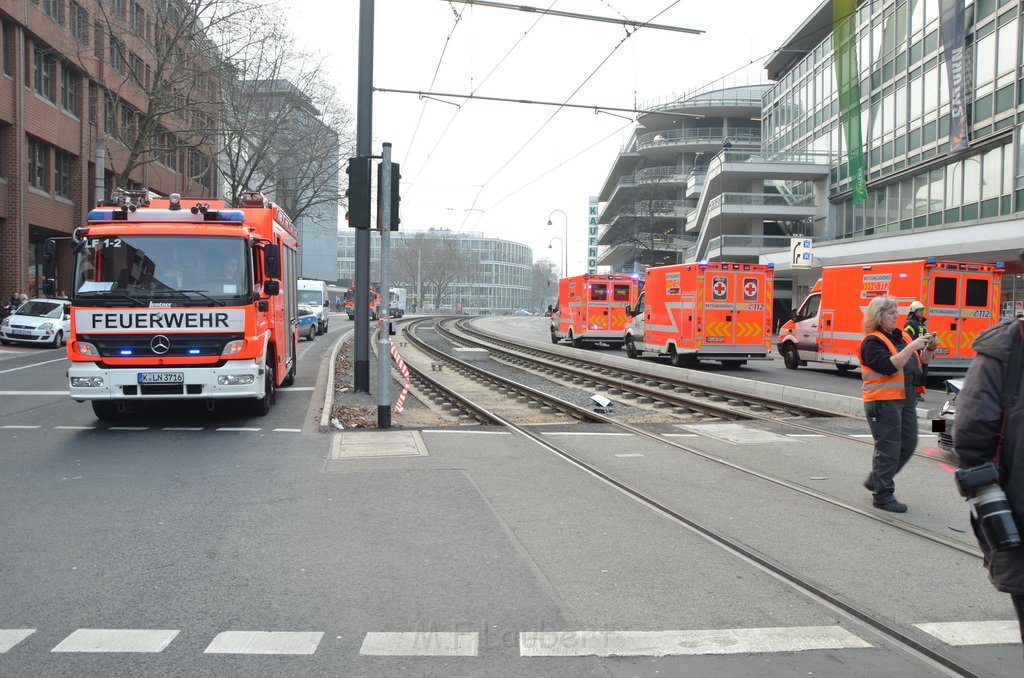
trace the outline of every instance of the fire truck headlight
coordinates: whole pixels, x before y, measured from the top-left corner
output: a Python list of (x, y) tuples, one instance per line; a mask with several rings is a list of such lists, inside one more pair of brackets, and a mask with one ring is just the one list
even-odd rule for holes
[(76, 347), (79, 353), (87, 357), (94, 357), (98, 358), (100, 355), (98, 349), (92, 344), (88, 342), (76, 342)]
[(254, 384), (255, 376), (250, 374), (251, 375), (219, 375), (217, 378), (218, 385), (224, 386), (243, 385), (249, 385)]
[(236, 340), (227, 343), (222, 352), (222, 356), (229, 356), (241, 353), (245, 345), (245, 340)]
[(95, 376), (91, 377), (72, 377), (70, 380), (72, 387), (95, 388), (103, 387), (104, 383), (103, 377)]

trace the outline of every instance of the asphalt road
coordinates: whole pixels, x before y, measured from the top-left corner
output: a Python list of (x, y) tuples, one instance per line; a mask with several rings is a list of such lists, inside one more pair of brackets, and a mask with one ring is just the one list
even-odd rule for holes
[[(63, 387), (63, 351), (23, 350), (0, 353), (0, 675), (24, 677), (215, 676), (791, 676), (795, 675), (928, 676), (936, 674), (782, 585), (524, 439), (482, 427), (421, 432), (426, 455), (398, 457), (331, 458), (339, 434), (316, 432), (330, 347), (350, 325), (335, 314), (329, 335), (302, 344), (298, 379), (265, 418), (174, 406), (99, 425), (87, 405), (70, 402)], [(565, 431), (579, 451), (724, 529), (736, 524), (743, 538), (906, 623), (1009, 620), (1009, 599), (992, 591), (977, 563), (932, 557), (920, 543), (901, 543), (883, 530), (746, 482), (694, 460), (588, 427)], [(776, 468), (801, 482), (828, 476), (837, 491), (871, 503), (857, 482), (869, 460), (870, 446), (825, 449), (808, 442), (744, 446), (697, 440), (715, 454)], [(950, 493), (944, 470), (914, 466), (903, 485), (914, 518), (935, 529), (966, 524), (963, 504)], [(990, 643), (963, 652), (992, 676), (1020, 668), (1020, 645)], [(806, 629), (818, 646), (800, 649), (776, 630)], [(662, 657), (666, 633), (695, 654)]]

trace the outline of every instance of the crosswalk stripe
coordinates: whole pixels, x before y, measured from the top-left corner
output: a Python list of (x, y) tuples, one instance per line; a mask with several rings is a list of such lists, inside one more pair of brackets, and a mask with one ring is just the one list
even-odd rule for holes
[(178, 634), (179, 630), (123, 629), (78, 629), (53, 648), (50, 652), (111, 653), (158, 653), (165, 649)]
[(208, 654), (288, 655), (309, 655), (315, 652), (324, 634), (320, 632), (269, 632), (247, 631), (226, 631), (218, 634), (209, 645), (204, 652)]
[(1019, 644), (1021, 640), (1021, 634), (1019, 625), (1017, 621), (975, 621), (971, 622), (923, 623), (914, 626), (948, 644), (954, 646), (964, 646), (1002, 644)]
[(36, 629), (0, 629), (0, 655), (5, 653), (26, 638), (35, 633)]
[(261, 429), (257, 427), (256, 428), (250, 427), (220, 427), (214, 430), (221, 432), (259, 432)]
[(370, 632), (365, 635), (360, 651), (360, 655), (393, 656), (476, 656), (478, 652), (478, 634), (474, 632)]
[(571, 632), (534, 632), (520, 633), (520, 656), (541, 657), (597, 656), (601, 657), (702, 655), (779, 652), (872, 647), (869, 643), (840, 627), (789, 627), (785, 628), (769, 628), (642, 632), (636, 631), (612, 632), (583, 631)]

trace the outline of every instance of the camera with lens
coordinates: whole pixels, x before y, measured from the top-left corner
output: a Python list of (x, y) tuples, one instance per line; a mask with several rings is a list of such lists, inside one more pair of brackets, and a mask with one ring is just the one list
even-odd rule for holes
[(1019, 547), (1021, 543), (1021, 537), (1005, 493), (999, 483), (1000, 477), (998, 469), (993, 463), (989, 462), (980, 466), (964, 469), (960, 469), (955, 472), (955, 479), (960, 495), (966, 498), (971, 507), (972, 513), (980, 526), (983, 537), (992, 550), (1001, 551)]

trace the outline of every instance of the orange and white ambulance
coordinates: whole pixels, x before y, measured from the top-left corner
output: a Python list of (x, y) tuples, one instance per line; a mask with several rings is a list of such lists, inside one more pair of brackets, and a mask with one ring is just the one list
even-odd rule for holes
[(90, 402), (98, 419), (109, 419), (123, 412), (130, 403), (159, 400), (202, 400), (210, 407), (224, 399), (248, 399), (253, 414), (265, 416), (274, 400), (276, 389), (294, 382), (297, 364), (297, 231), (286, 214), (259, 194), (250, 194), (239, 208), (229, 208), (222, 200), (181, 199), (179, 195), (153, 200), (144, 192), (126, 192), (117, 201), (105, 202), (88, 213), (87, 224), (74, 231), (74, 271), (72, 280), (68, 378), (71, 399)]
[(559, 279), (558, 305), (552, 308), (550, 314), (550, 333), (552, 344), (567, 339), (575, 348), (587, 343), (605, 343), (614, 348), (622, 348), (628, 308), (637, 302), (639, 283), (637, 277), (626, 275), (596, 274), (586, 274)]
[(668, 357), (675, 366), (696, 366), (702, 359), (740, 365), (751, 359), (770, 359), (772, 328), (771, 322), (774, 293), (774, 269), (772, 265), (720, 262), (682, 264), (652, 268), (647, 271), (643, 290), (626, 326), (625, 342), (627, 354), (634, 359), (646, 353)]
[(931, 376), (963, 375), (975, 354), (971, 347), (973, 340), (984, 330), (999, 321), (1003, 265), (937, 260), (932, 258), (858, 265), (827, 266), (822, 269), (822, 275), (788, 322), (781, 327), (776, 345), (788, 368), (795, 369), (811, 362), (832, 363), (842, 372), (859, 367), (859, 347), (863, 337), (863, 314), (873, 297), (892, 296), (897, 302), (900, 313), (899, 326), (903, 326), (911, 303), (916, 300), (924, 304), (928, 331), (936, 334), (940, 345), (928, 369)]

